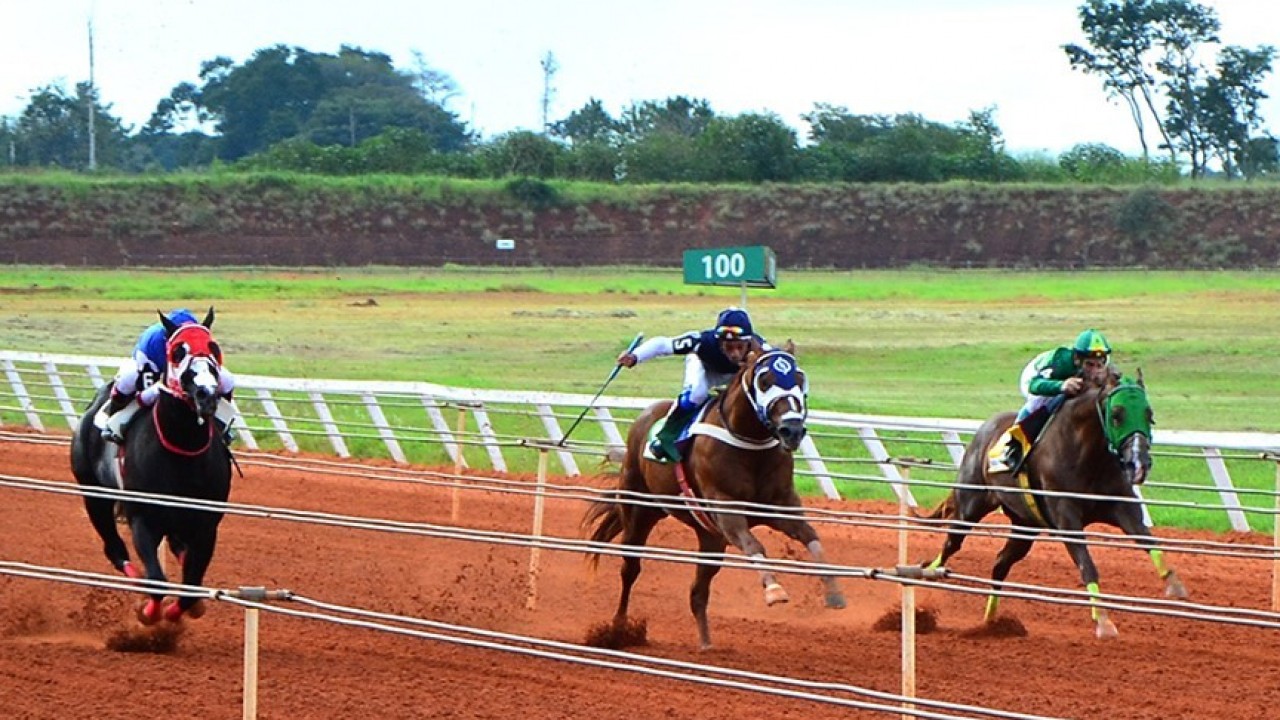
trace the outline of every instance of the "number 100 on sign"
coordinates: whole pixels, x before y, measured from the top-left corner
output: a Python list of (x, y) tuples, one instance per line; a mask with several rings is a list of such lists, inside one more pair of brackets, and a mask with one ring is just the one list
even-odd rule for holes
[(686, 250), (683, 256), (684, 283), (689, 284), (776, 287), (776, 257), (769, 248), (762, 246), (730, 247), (729, 248)]

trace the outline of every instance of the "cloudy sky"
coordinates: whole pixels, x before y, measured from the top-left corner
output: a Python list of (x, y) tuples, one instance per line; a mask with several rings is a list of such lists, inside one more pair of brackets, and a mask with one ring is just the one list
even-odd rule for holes
[[(5, 0), (0, 16), (0, 116), (17, 116), (34, 88), (60, 82), (69, 88), (88, 77), (88, 23), (94, 27), (96, 79), (103, 99), (127, 125), (139, 126), (178, 82), (197, 82), (200, 63), (223, 55), (240, 64), (256, 50), (279, 43), (332, 54), (344, 43), (389, 54), (399, 69), (412, 70), (417, 50), (430, 66), (453, 77), (460, 91), (448, 107), (486, 136), (541, 125), (542, 57), (552, 52), (559, 68), (552, 80), (551, 119), (559, 119), (596, 97), (615, 115), (632, 102), (684, 95), (708, 100), (718, 114), (773, 111), (802, 136), (807, 129), (800, 116), (819, 102), (842, 106), (857, 114), (917, 113), (944, 124), (963, 121), (971, 110), (993, 107), (1010, 151), (1058, 153), (1080, 142), (1102, 142), (1136, 154), (1137, 138), (1126, 110), (1105, 97), (1099, 80), (1070, 70), (1060, 45), (1082, 41), (1076, 0), (648, 0), (622, 3), (606, 0), (474, 0), (439, 3), (428, 0), (368, 0), (346, 3), (305, 0)], [(1280, 41), (1280, 3), (1267, 0), (1199, 0), (1219, 12), (1224, 42), (1251, 47)], [(1272, 134), (1280, 134), (1280, 79), (1271, 75), (1263, 112)]]

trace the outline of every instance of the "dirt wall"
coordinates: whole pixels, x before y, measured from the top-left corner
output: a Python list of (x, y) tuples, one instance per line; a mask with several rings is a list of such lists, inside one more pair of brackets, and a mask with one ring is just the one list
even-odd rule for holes
[[(534, 202), (501, 192), (430, 199), (407, 189), (339, 190), (283, 182), (245, 183), (206, 186), (167, 182), (92, 185), (71, 190), (54, 185), (0, 184), (0, 262), (81, 266), (184, 265), (384, 265), (433, 266), (447, 263), (567, 266), (615, 264), (679, 265), (684, 249), (759, 244), (773, 248), (782, 267), (879, 268), (911, 265), (1072, 267), (1138, 265), (1157, 267), (1275, 267), (1280, 265), (1280, 187), (1256, 186), (1220, 189), (1099, 188), (954, 185), (781, 186), (655, 190), (603, 200), (569, 201), (552, 189)], [(498, 239), (514, 240), (514, 250), (498, 250)]]

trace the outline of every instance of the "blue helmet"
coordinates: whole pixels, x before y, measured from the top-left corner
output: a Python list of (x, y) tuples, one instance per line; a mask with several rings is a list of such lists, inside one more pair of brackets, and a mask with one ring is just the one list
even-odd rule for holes
[(718, 339), (750, 339), (754, 334), (750, 318), (745, 310), (735, 307), (729, 307), (720, 313), (716, 322), (715, 334)]
[(197, 323), (198, 325), (199, 321), (188, 309), (182, 308), (171, 310), (165, 317), (174, 324), (180, 326), (186, 324)]

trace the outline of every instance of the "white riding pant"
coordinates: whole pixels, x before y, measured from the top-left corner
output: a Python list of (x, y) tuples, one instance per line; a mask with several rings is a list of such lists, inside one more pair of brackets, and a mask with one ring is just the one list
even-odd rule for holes
[(719, 373), (709, 371), (696, 354), (690, 354), (686, 356), (685, 365), (684, 384), (681, 399), (693, 407), (700, 407), (709, 397), (712, 388), (727, 384), (734, 378), (734, 373)]

